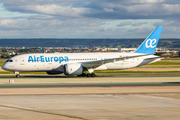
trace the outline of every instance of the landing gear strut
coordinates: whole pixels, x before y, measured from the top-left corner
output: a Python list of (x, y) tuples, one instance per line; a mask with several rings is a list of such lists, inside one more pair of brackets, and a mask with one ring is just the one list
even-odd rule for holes
[(21, 76), (18, 74), (15, 76), (18, 78)]
[(15, 73), (17, 78), (19, 78), (20, 77), (19, 72), (15, 71), (14, 73)]
[(92, 69), (88, 69), (89, 74), (88, 72), (87, 75), (87, 77), (95, 77), (96, 76), (94, 72), (93, 74), (94, 70), (95, 69), (90, 68)]

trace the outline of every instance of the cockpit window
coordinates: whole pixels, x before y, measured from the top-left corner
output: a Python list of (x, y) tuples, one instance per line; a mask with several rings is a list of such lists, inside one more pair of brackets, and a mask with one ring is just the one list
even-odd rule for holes
[(5, 62), (13, 62), (13, 60), (8, 60)]

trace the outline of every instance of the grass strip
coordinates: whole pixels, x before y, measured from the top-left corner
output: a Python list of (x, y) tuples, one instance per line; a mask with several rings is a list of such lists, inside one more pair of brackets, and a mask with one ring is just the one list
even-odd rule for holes
[[(180, 73), (180, 71), (96, 71), (93, 73)], [(48, 74), (45, 72), (20, 72), (20, 74)], [(0, 74), (14, 74), (14, 72), (6, 71), (0, 71)]]
[(149, 84), (154, 83), (158, 84), (159, 83), (159, 84), (164, 83), (180, 83), (180, 82), (174, 81), (170, 82), (106, 82), (94, 83), (12, 83), (4, 84), (0, 84), (0, 86), (7, 85), (81, 85), (90, 84), (88, 85), (95, 84)]
[(180, 71), (95, 71), (95, 73), (180, 73)]
[[(5, 78), (0, 78), (0, 80), (5, 80), (3, 79), (11, 80), (11, 79), (15, 80), (24, 79), (22, 80), (29, 79), (33, 79), (31, 80), (36, 79), (43, 79), (41, 80), (47, 79), (51, 79), (49, 78), (54, 79), (77, 79), (77, 77), (69, 77), (65, 76), (62, 76), (58, 77), (49, 77), (51, 78), (47, 77), (43, 77), (39, 78), (40, 77), (26, 78), (21, 77), (23, 78), (7, 78), (9, 77)], [(134, 77), (128, 76), (129, 77), (125, 76), (126, 77), (121, 76), (123, 77), (98, 77), (99, 79), (104, 78), (163, 78), (161, 79), (166, 78), (180, 78), (180, 76), (134, 76), (136, 77), (132, 76)], [(78, 79), (97, 79), (97, 77), (92, 77), (94, 78), (90, 77), (78, 77)]]
[(150, 64), (147, 65), (180, 65), (180, 62), (171, 62), (163, 61), (160, 61)]

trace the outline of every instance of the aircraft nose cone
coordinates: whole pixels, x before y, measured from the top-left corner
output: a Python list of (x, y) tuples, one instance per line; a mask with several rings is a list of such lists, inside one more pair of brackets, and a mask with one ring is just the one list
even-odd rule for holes
[(7, 64), (5, 63), (0, 67), (4, 70), (8, 70)]

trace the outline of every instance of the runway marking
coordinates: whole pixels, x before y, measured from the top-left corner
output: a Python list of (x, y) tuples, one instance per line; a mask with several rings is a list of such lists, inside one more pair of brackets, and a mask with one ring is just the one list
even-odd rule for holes
[(151, 96), (139, 95), (132, 95), (130, 96), (135, 96), (140, 97), (147, 98), (160, 99), (171, 100), (175, 100), (171, 98), (159, 97), (155, 96)]
[(53, 115), (66, 117), (71, 118), (85, 120), (90, 120), (85, 118), (80, 117), (67, 115), (63, 114), (52, 113), (43, 111), (35, 110), (22, 108), (10, 106), (2, 105), (0, 105), (0, 107), (10, 108), (15, 109), (21, 110), (34, 112), (48, 114)]

